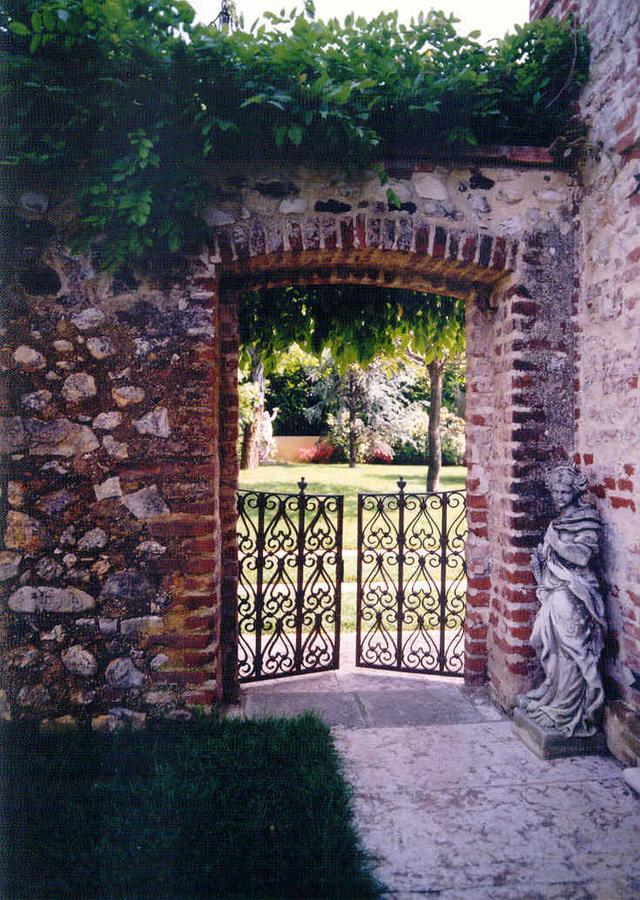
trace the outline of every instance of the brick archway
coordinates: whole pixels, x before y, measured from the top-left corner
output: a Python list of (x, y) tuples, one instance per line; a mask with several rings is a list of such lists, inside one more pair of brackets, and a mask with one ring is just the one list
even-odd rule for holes
[[(237, 563), (235, 541), (237, 398), (235, 383), (237, 351), (237, 295), (242, 292), (297, 284), (359, 284), (439, 293), (462, 299), (467, 303), (467, 378), (468, 604), (465, 647), (466, 680), (476, 684), (490, 678), (496, 700), (508, 706), (536, 672), (528, 639), (536, 602), (529, 571), (530, 549), (537, 541), (544, 514), (543, 471), (549, 460), (566, 458), (571, 450), (572, 428), (570, 335), (558, 340), (551, 333), (555, 319), (569, 312), (571, 282), (568, 264), (549, 268), (546, 260), (565, 256), (567, 236), (556, 233), (513, 235), (469, 231), (416, 216), (399, 213), (383, 215), (311, 216), (277, 220), (257, 218), (215, 232), (212, 242), (220, 300), (222, 339), (220, 506), (223, 538), (219, 681), (224, 699), (237, 697), (236, 630)], [(560, 353), (565, 358), (552, 376), (548, 361)], [(549, 418), (557, 423), (551, 435), (543, 425)]]

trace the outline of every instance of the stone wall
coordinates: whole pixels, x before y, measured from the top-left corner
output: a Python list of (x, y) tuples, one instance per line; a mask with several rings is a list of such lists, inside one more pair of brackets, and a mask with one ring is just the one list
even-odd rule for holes
[(574, 0), (570, 3), (531, 3), (532, 15), (572, 13), (587, 28), (592, 46), (591, 77), (581, 99), (581, 115), (590, 122), (593, 152), (582, 169), (582, 183), (576, 194), (575, 232), (577, 240), (573, 313), (576, 336), (576, 458), (594, 486), (594, 499), (605, 521), (605, 551), (610, 633), (606, 657), (608, 687), (607, 729), (610, 746), (622, 760), (640, 760), (640, 535), (640, 190), (640, 5), (622, 0)]
[(530, 547), (539, 537), (545, 512), (544, 475), (546, 465), (573, 453), (573, 381), (570, 326), (572, 176), (553, 168), (542, 153), (500, 148), (484, 151), (468, 164), (396, 160), (388, 166), (401, 209), (389, 208), (384, 188), (371, 172), (347, 179), (339, 172), (302, 170), (212, 173), (212, 204), (203, 212), (211, 227), (210, 247), (198, 258), (142, 280), (127, 272), (99, 277), (88, 260), (65, 254), (55, 236), (57, 206), (64, 198), (25, 191), (14, 198), (17, 215), (47, 239), (24, 250), (3, 336), (3, 447), (8, 483), (2, 499), (7, 508), (2, 565), (5, 687), (13, 715), (110, 727), (156, 715), (188, 716), (191, 707), (237, 697), (235, 488), (237, 483), (237, 292), (276, 284), (346, 282), (431, 290), (464, 298), (469, 308), (469, 397), (470, 612), (467, 633), (468, 680), (491, 679), (496, 698), (507, 707), (535, 670), (526, 639), (534, 608), (527, 567)]
[[(51, 244), (34, 263), (28, 257), (19, 264), (19, 279), (4, 310), (1, 359), (3, 422), (3, 548), (0, 558), (3, 681), (14, 715), (65, 722), (91, 721), (95, 728), (114, 728), (120, 720), (142, 725), (148, 715), (189, 716), (188, 704), (212, 701), (216, 662), (220, 571), (219, 554), (217, 421), (218, 360), (216, 295), (185, 279), (184, 271), (175, 277), (139, 284), (129, 275), (99, 278), (88, 260), (70, 256)], [(34, 198), (27, 191), (18, 202), (27, 221), (46, 222), (47, 210), (33, 211)]]

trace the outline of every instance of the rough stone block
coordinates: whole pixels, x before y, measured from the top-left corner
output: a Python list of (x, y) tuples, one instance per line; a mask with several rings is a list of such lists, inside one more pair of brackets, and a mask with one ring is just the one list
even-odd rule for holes
[(567, 737), (556, 730), (544, 728), (529, 718), (521, 708), (515, 708), (513, 716), (513, 730), (526, 746), (540, 758), (546, 760), (576, 756), (608, 754), (604, 733), (599, 733), (590, 737), (573, 736)]

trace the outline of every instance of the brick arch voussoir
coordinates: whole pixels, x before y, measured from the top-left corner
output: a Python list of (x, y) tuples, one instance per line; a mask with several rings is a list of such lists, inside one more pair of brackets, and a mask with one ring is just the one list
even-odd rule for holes
[(479, 289), (489, 291), (516, 267), (518, 242), (505, 236), (467, 231), (406, 214), (373, 215), (356, 213), (351, 215), (315, 215), (291, 217), (258, 217), (220, 229), (212, 234), (212, 256), (223, 288), (235, 291), (246, 291), (297, 284), (368, 284), (446, 294), (464, 299)]

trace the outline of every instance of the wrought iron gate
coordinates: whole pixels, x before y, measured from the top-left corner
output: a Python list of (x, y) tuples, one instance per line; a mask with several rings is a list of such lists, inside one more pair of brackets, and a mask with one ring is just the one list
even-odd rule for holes
[(466, 532), (466, 495), (460, 491), (429, 493), (405, 493), (406, 481), (398, 481), (399, 492), (390, 494), (360, 494), (358, 508), (358, 561), (356, 666), (381, 669), (462, 676), (464, 660), (464, 622), (466, 599), (466, 577), (464, 551)]
[(239, 609), (239, 680), (243, 682), (305, 674), (339, 668), (340, 612), (342, 563), (343, 496), (306, 494), (307, 485), (303, 477), (297, 494), (244, 491), (238, 493)]

